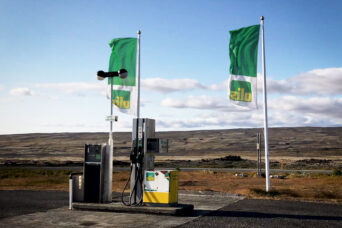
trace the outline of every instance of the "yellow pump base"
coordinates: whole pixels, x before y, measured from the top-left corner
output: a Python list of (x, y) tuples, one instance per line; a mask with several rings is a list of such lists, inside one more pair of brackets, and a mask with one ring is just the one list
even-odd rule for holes
[(174, 205), (178, 203), (178, 171), (172, 170), (159, 170), (157, 171), (145, 171), (144, 180), (144, 187), (143, 202), (150, 204), (157, 204)]

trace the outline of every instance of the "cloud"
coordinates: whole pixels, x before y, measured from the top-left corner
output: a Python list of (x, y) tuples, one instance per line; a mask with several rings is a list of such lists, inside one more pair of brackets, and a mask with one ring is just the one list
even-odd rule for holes
[(216, 128), (255, 128), (263, 126), (263, 117), (262, 112), (258, 111), (254, 111), (252, 112), (247, 112), (239, 113), (235, 112), (215, 113), (211, 113), (203, 114), (199, 116), (190, 119), (178, 120), (157, 120), (157, 126), (166, 129), (181, 129)]
[(161, 105), (167, 107), (178, 108), (183, 109), (187, 108), (198, 109), (217, 110), (234, 111), (242, 111), (247, 109), (239, 106), (235, 106), (229, 103), (225, 97), (212, 97), (204, 95), (200, 95), (202, 96), (189, 96), (183, 99), (165, 98), (165, 99), (161, 101)]
[[(267, 78), (267, 93), (271, 94), (272, 93), (289, 94), (293, 93), (293, 91), (294, 85), (292, 84), (287, 80), (275, 80), (271, 78)], [(257, 84), (258, 88), (258, 92), (262, 93), (263, 91), (263, 79), (262, 75), (258, 73), (258, 82)]]
[(228, 88), (228, 82), (229, 80), (228, 79), (223, 82), (219, 84), (214, 84), (210, 85), (207, 87), (209, 90), (218, 91), (223, 90), (227, 90)]
[(35, 84), (35, 87), (39, 88), (50, 89), (54, 89), (59, 90), (66, 93), (66, 94), (81, 95), (85, 95), (92, 92), (97, 92), (102, 95), (106, 94), (106, 84), (102, 83), (96, 83), (76, 82), (71, 82), (69, 83), (51, 83), (39, 84)]
[(183, 91), (197, 89), (207, 89), (207, 87), (197, 81), (198, 80), (184, 78), (182, 79), (173, 79), (153, 78), (149, 78), (147, 79), (143, 79), (141, 82), (142, 89), (151, 90), (160, 92), (164, 93), (168, 93), (178, 91)]
[(313, 94), (333, 95), (342, 94), (342, 68), (327, 68), (325, 69), (318, 69), (312, 70), (308, 72), (300, 74), (290, 79), (289, 81), (295, 84), (294, 92), (296, 92), (299, 94), (308, 94), (315, 93)]
[(33, 91), (28, 88), (13, 88), (15, 89), (11, 89), (9, 93), (11, 94), (9, 95), (18, 96), (33, 96), (35, 94), (34, 91)]
[[(277, 80), (267, 77), (267, 93), (275, 93), (293, 95), (337, 95), (342, 94), (342, 68), (326, 68), (324, 69), (316, 69), (296, 75), (285, 80)], [(204, 85), (193, 79), (174, 79), (150, 78), (142, 80), (142, 88), (144, 89), (157, 91), (165, 93), (198, 89), (218, 91), (227, 89), (228, 81), (227, 79), (222, 83), (218, 84)], [(262, 93), (263, 87), (263, 76), (258, 72), (258, 91)]]
[[(263, 109), (246, 112), (212, 112), (196, 116), (190, 119), (184, 119), (174, 120), (176, 119), (167, 120), (163, 119), (157, 120), (157, 127), (162, 129), (169, 130), (199, 129), (210, 129), (216, 128), (220, 129), (225, 128), (227, 129), (232, 128), (263, 128), (264, 120)], [(281, 110), (269, 110), (268, 121), (270, 127), (288, 127), (311, 126), (342, 126), (342, 116), (328, 116), (325, 112), (319, 113), (312, 113), (311, 111), (298, 113), (296, 110), (287, 111)]]
[[(277, 80), (267, 77), (267, 93), (275, 93), (293, 95), (335, 95), (342, 94), (342, 68), (326, 68), (324, 69), (315, 69), (295, 76), (285, 80)], [(222, 90), (227, 90), (228, 80), (226, 80), (219, 84), (204, 85), (197, 81), (198, 80), (183, 78), (185, 79), (174, 79), (152, 78), (142, 80), (142, 88), (144, 89), (156, 91), (164, 93), (193, 90), (197, 89), (217, 91)], [(263, 76), (258, 72), (258, 91), (262, 93), (263, 87)]]
[(317, 97), (312, 97), (308, 98), (293, 96), (284, 96), (284, 97), (272, 99), (269, 103), (269, 108), (276, 110), (288, 111), (295, 112), (302, 114), (310, 114), (313, 116), (321, 116), (321, 117), (338, 119), (342, 120), (342, 98)]
[[(226, 82), (219, 84), (214, 84), (206, 86), (198, 82), (197, 80), (185, 78), (181, 79), (173, 79), (153, 78), (141, 79), (141, 88), (145, 90), (154, 91), (165, 93), (177, 92), (193, 90), (197, 89), (208, 90), (223, 90), (226, 86)], [(106, 83), (102, 83), (96, 82), (97, 83), (75, 82), (68, 83), (45, 83), (35, 84), (35, 87), (39, 88), (50, 89), (54, 89), (59, 90), (65, 93), (75, 95), (84, 95), (93, 92), (108, 96), (109, 92), (109, 89)]]
[[(303, 73), (297, 75), (286, 80), (275, 80), (271, 78), (267, 78), (267, 93), (276, 93), (292, 95), (337, 95), (342, 94), (342, 68), (326, 68), (324, 69), (316, 69)], [(262, 76), (258, 73), (258, 91), (261, 92), (263, 88), (263, 80)]]
[[(107, 124), (107, 122), (94, 123), (84, 122), (52, 122), (50, 123), (42, 123), (41, 126), (47, 129), (53, 129), (57, 131), (57, 132), (78, 131), (94, 131), (103, 132), (108, 131)], [(115, 125), (115, 130), (119, 129), (124, 130), (130, 130), (132, 129), (132, 125), (131, 121), (124, 120), (120, 120), (120, 121), (114, 123)]]
[[(283, 96), (285, 97), (276, 97), (268, 100), (269, 125), (273, 127), (300, 126), (338, 126), (342, 124), (342, 98), (322, 97)], [(258, 127), (262, 126), (263, 120), (263, 108), (250, 110), (231, 105), (224, 99), (216, 98), (205, 96), (190, 96), (183, 99), (166, 98), (162, 102), (163, 106), (181, 109), (187, 108), (205, 110), (207, 114), (199, 117), (188, 120), (173, 120), (167, 123), (161, 122), (162, 127), (169, 128), (172, 126), (178, 128), (223, 127), (231, 128), (238, 127)]]
[(0, 91), (3, 90), (4, 86), (0, 84)]

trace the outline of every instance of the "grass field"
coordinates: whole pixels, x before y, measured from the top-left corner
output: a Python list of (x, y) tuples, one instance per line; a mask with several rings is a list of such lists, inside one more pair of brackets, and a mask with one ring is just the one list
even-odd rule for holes
[[(241, 195), (252, 198), (294, 199), (297, 200), (322, 201), (326, 201), (342, 203), (342, 177), (340, 172), (331, 175), (327, 174), (301, 174), (303, 173), (288, 174), (284, 173), (285, 179), (271, 179), (271, 184), (272, 190), (266, 194), (265, 190), (265, 179), (261, 177), (257, 177), (255, 173), (247, 173), (248, 177), (239, 177), (234, 175), (234, 173), (206, 171), (200, 171), (196, 172), (179, 172), (179, 190), (214, 191), (232, 193)], [(0, 190), (55, 190), (68, 191), (68, 176), (71, 171), (63, 170), (47, 170), (41, 169), (33, 170), (18, 168), (4, 168), (0, 170)], [(126, 181), (129, 175), (128, 171), (114, 172), (113, 179), (113, 191), (121, 192)]]

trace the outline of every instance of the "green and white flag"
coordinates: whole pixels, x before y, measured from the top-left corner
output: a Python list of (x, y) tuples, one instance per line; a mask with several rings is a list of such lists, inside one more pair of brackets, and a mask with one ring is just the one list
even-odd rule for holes
[(258, 46), (260, 25), (255, 25), (247, 27), (241, 28), (237, 30), (230, 31), (230, 42), (229, 46), (230, 64), (230, 73), (229, 88), (228, 92), (229, 94), (229, 98), (233, 104), (250, 107), (257, 108), (257, 68)]
[[(137, 38), (118, 38), (110, 41), (110, 47), (112, 48), (112, 52), (110, 58), (108, 71), (110, 72), (117, 71), (121, 69), (126, 69), (128, 72), (128, 76), (124, 79), (117, 77), (114, 78), (113, 83), (113, 100), (114, 107), (121, 112), (129, 114), (136, 115), (137, 106), (138, 88), (136, 74), (137, 48)], [(108, 83), (110, 84), (110, 79), (108, 79)]]

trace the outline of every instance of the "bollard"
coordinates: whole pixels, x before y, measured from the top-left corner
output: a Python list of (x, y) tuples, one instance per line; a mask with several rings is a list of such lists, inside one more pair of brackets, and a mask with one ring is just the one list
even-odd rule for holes
[(73, 188), (73, 184), (72, 175), (70, 175), (69, 178), (69, 209), (72, 210), (72, 200), (73, 202), (72, 198), (73, 198), (72, 192)]

